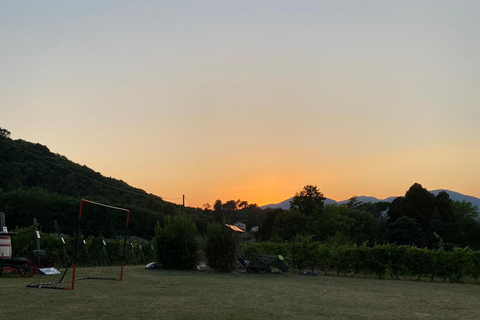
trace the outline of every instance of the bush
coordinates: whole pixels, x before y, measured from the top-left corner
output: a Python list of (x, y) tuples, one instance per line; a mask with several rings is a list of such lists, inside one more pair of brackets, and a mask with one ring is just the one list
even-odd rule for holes
[(473, 280), (477, 283), (478, 283), (480, 276), (480, 251), (470, 251), (466, 253), (466, 258), (467, 262), (466, 269), (467, 269), (466, 273), (471, 276)]
[(222, 224), (218, 223), (213, 223), (207, 225), (207, 237), (205, 247), (205, 253), (208, 266), (220, 272), (229, 272), (233, 271), (236, 265), (238, 247), (239, 243), (238, 236), (229, 228), (225, 226), (225, 223)]
[(168, 217), (165, 220), (165, 226), (162, 228), (158, 222), (155, 231), (155, 235), (154, 239), (156, 251), (156, 257), (162, 268), (169, 269), (192, 270), (197, 266), (198, 257), (199, 243), (197, 239), (198, 231), (196, 226), (192, 219), (185, 213), (178, 213), (174, 218)]
[(300, 271), (305, 268), (310, 267), (312, 268), (312, 272), (314, 272), (315, 266), (321, 264), (321, 258), (320, 243), (313, 241), (313, 236), (300, 236), (295, 239), (292, 250), (293, 252), (293, 263)]
[(35, 242), (34, 227), (33, 225), (27, 228), (23, 228), (19, 229), (18, 226), (15, 230), (16, 235), (11, 236), (12, 253), (12, 257), (27, 257), (28, 253), (35, 249)]
[(413, 277), (417, 276), (418, 281), (422, 275), (427, 275), (434, 269), (433, 264), (433, 254), (427, 249), (423, 249), (415, 247), (408, 247), (405, 253), (405, 259), (406, 267), (409, 273)]
[(259, 243), (254, 243), (243, 245), (243, 249), (245, 257), (248, 261), (251, 257), (251, 254), (259, 253), (269, 255), (281, 255), (285, 257), (290, 256), (290, 245), (287, 243), (265, 242), (257, 242)]

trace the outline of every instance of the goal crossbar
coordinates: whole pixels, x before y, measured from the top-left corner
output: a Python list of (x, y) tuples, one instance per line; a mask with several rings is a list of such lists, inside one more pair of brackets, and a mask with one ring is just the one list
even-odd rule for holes
[[(77, 260), (80, 244), (80, 240), (82, 232), (81, 227), (82, 219), (82, 215), (84, 208), (84, 204), (90, 204), (114, 210), (122, 211), (126, 213), (126, 218), (124, 239), (120, 260), (121, 260), (120, 273), (119, 277), (110, 278), (99, 276), (101, 277), (91, 277), (89, 276), (78, 279), (90, 279), (123, 281), (123, 274), (125, 263), (126, 243), (127, 243), (129, 220), (130, 210), (100, 203), (84, 199), (81, 199), (78, 212), (76, 236), (73, 257), (69, 265), (61, 276), (60, 280), (52, 283), (33, 283), (26, 286), (28, 287), (47, 288), (69, 290), (73, 290), (75, 286), (77, 264)], [(72, 281), (71, 282), (71, 287), (65, 287), (55, 286), (55, 283), (63, 282), (68, 270), (71, 270)]]

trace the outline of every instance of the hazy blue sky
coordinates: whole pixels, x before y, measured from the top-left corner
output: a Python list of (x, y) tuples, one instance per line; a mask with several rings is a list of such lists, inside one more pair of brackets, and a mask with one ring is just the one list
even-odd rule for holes
[(12, 137), (42, 144), (76, 162), (165, 198), (180, 198), (184, 193), (192, 206), (200, 206), (217, 200), (241, 199), (262, 204), (281, 201), (292, 196), (306, 184), (315, 184), (328, 197), (341, 201), (356, 194), (383, 197), (402, 194), (416, 181), (429, 189), (444, 188), (480, 197), (480, 94), (480, 1), (117, 1), (111, 1), (1, 1), (0, 9), (0, 126), (12, 131)]

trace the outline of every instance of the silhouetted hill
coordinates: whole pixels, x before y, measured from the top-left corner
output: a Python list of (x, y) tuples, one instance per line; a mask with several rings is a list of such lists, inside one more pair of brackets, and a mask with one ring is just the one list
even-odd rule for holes
[(79, 202), (82, 198), (114, 206), (128, 208), (131, 212), (131, 234), (149, 238), (153, 237), (153, 229), (157, 221), (163, 222), (165, 216), (174, 214), (180, 207), (152, 194), (147, 194), (144, 190), (130, 186), (124, 181), (106, 177), (84, 165), (77, 164), (71, 161), (64, 156), (51, 152), (47, 146), (22, 140), (13, 140), (7, 137), (0, 137), (0, 211), (6, 212), (7, 222), (11, 229), (15, 226), (22, 227), (31, 225), (33, 217), (37, 217), (47, 232), (53, 232), (53, 219), (62, 222), (66, 231), (71, 231), (75, 222), (72, 216), (76, 214)]

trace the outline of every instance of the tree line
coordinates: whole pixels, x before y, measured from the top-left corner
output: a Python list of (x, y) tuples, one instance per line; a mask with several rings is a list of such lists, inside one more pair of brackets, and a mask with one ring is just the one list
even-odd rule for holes
[(66, 233), (72, 234), (75, 229), (79, 203), (82, 198), (119, 207), (127, 208), (131, 211), (130, 230), (131, 235), (150, 240), (155, 234), (154, 230), (157, 223), (163, 228), (167, 217), (173, 217), (180, 212), (187, 214), (194, 222), (200, 234), (206, 234), (210, 223), (222, 223), (224, 219), (228, 223), (241, 222), (246, 224), (248, 230), (255, 226), (260, 227), (256, 237), (258, 241), (292, 242), (299, 236), (313, 236), (313, 240), (325, 243), (352, 244), (389, 244), (410, 245), (434, 249), (442, 243), (447, 250), (458, 247), (480, 248), (480, 226), (478, 220), (478, 209), (468, 202), (451, 200), (446, 192), (440, 192), (436, 197), (416, 182), (400, 197), (391, 202), (363, 203), (353, 196), (346, 205), (324, 205), (325, 197), (316, 185), (308, 185), (294, 195), (289, 210), (275, 209), (263, 209), (244, 200), (215, 201), (213, 206), (205, 205), (203, 209), (184, 207), (165, 201), (161, 198), (129, 185), (123, 181), (106, 177), (84, 165), (79, 165), (58, 154), (53, 153), (45, 146), (21, 140), (11, 140), (9, 130), (0, 127), (0, 211), (7, 213), (7, 226), (20, 228), (30, 226), (34, 217), (38, 218), (43, 232), (54, 232), (53, 220), (57, 220)]
[(266, 241), (294, 241), (297, 236), (313, 236), (313, 240), (327, 243), (334, 242), (340, 244), (358, 244), (367, 243), (371, 246), (378, 244), (385, 244), (412, 245), (422, 248), (437, 249), (441, 245), (446, 249), (469, 246), (473, 248), (480, 248), (480, 223), (476, 220), (478, 216), (478, 208), (470, 203), (463, 201), (453, 201), (446, 192), (442, 191), (436, 197), (420, 184), (414, 183), (405, 194), (405, 196), (397, 198), (391, 202), (363, 203), (353, 197), (344, 205), (324, 205), (325, 197), (319, 190), (317, 186), (307, 185), (292, 198), (290, 205), (290, 210), (272, 209), (268, 210), (259, 230), (259, 239)]

